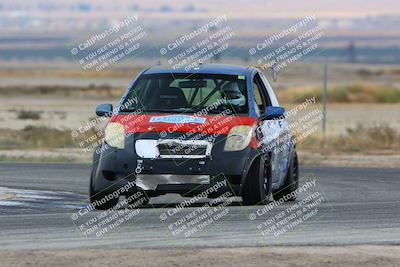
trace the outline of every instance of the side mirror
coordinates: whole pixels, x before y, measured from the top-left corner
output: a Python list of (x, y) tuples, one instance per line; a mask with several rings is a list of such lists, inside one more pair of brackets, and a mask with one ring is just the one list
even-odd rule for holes
[(106, 116), (110, 117), (112, 113), (113, 109), (113, 108), (112, 104), (98, 104), (96, 108), (96, 115), (99, 116)]
[(273, 106), (267, 106), (263, 114), (260, 116), (260, 120), (269, 120), (282, 118), (284, 117), (285, 109), (281, 107)]

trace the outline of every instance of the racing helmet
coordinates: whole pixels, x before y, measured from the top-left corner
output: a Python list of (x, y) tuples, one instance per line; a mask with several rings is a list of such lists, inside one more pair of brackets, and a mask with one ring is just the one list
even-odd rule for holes
[(236, 82), (227, 82), (222, 88), (222, 97), (225, 98), (227, 104), (229, 104), (237, 106), (243, 106), (246, 104), (246, 100), (244, 95), (243, 95)]

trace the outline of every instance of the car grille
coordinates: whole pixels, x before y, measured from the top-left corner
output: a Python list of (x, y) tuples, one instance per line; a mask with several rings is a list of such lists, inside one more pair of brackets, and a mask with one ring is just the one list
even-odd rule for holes
[(139, 157), (144, 158), (191, 158), (193, 159), (198, 158), (202, 158), (211, 157), (212, 146), (213, 146), (212, 142), (205, 140), (189, 140), (167, 139), (160, 139), (156, 140), (150, 139), (143, 139), (135, 141), (135, 151)]
[(158, 147), (160, 156), (175, 156), (182, 155), (180, 156), (195, 155), (200, 155), (204, 156), (206, 155), (207, 147), (206, 145), (188, 144), (183, 144), (172, 142), (168, 143), (162, 144), (158, 144)]
[(211, 155), (212, 143), (204, 140), (188, 140), (164, 139), (159, 139), (157, 145), (159, 157), (164, 158), (203, 158)]

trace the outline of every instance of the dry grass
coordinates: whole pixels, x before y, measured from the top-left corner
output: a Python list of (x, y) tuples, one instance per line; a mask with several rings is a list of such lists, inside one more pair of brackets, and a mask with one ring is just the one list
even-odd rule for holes
[(10, 68), (4, 69), (0, 69), (0, 77), (38, 77), (45, 78), (43, 77), (78, 78), (83, 79), (88, 78), (99, 77), (101, 74), (101, 77), (122, 78), (131, 78), (136, 76), (144, 67), (133, 67), (131, 66), (123, 68), (115, 68), (109, 69), (100, 73), (96, 71), (84, 71), (81, 69), (75, 69), (72, 67), (66, 66), (60, 69), (58, 68), (45, 68), (47, 67), (36, 68), (36, 66), (30, 66), (30, 68), (22, 68), (14, 69)]
[(70, 131), (66, 130), (61, 130), (40, 126), (30, 126), (30, 125), (21, 130), (0, 130), (0, 149), (33, 148), (58, 148), (75, 147), (77, 146), (71, 136)]
[[(85, 97), (115, 99), (119, 99), (124, 92), (126, 88), (120, 87), (113, 87), (107, 84), (101, 85), (94, 85), (92, 84), (85, 87), (71, 86), (10, 86), (0, 87), (3, 96), (26, 96), (37, 95), (41, 96), (50, 95), (54, 95), (72, 97)], [(328, 89), (328, 101), (332, 103), (400, 103), (400, 89), (394, 87), (363, 84), (355, 84), (353, 85), (332, 87)], [(277, 90), (279, 100), (283, 103), (301, 103), (306, 99), (316, 96), (321, 102), (322, 98), (322, 88), (317, 88), (297, 87), (281, 90)]]
[[(96, 130), (92, 128), (83, 133), (79, 133), (78, 137), (72, 137), (70, 130), (63, 130), (41, 126), (35, 126), (29, 125), (21, 130), (6, 130), (4, 129), (0, 130), (0, 149), (43, 149), (66, 148), (82, 148), (82, 149), (98, 142), (102, 136)], [(85, 140), (89, 140), (89, 137), (92, 137), (91, 141), (83, 142), (84, 146), (80, 146), (79, 143)]]
[(400, 133), (386, 124), (378, 124), (367, 128), (360, 123), (354, 127), (346, 128), (346, 133), (344, 134), (323, 137), (322, 135), (313, 135), (308, 137), (299, 144), (300, 149), (310, 150), (319, 150), (322, 146), (325, 151), (334, 152), (370, 152), (376, 150), (388, 150), (398, 152), (400, 148)]
[(99, 98), (118, 98), (122, 95), (126, 88), (117, 87), (113, 87), (107, 84), (101, 85), (95, 85), (91, 84), (86, 87), (66, 86), (62, 86), (58, 85), (54, 86), (10, 86), (0, 87), (0, 92), (1, 90), (3, 96), (34, 96), (38, 95), (41, 96), (50, 95), (78, 97), (86, 96), (90, 97)]
[[(393, 87), (377, 86), (362, 84), (354, 84), (356, 85), (344, 86), (339, 86), (328, 89), (328, 101), (332, 103), (400, 103), (400, 89)], [(278, 98), (285, 103), (300, 103), (309, 98), (316, 96), (321, 102), (322, 98), (322, 88), (290, 88), (290, 89), (278, 91)]]
[[(346, 128), (345, 134), (333, 135), (329, 135), (324, 138), (318, 134), (314, 134), (300, 141), (299, 148), (303, 150), (319, 150), (322, 146), (326, 151), (333, 152), (370, 152), (376, 150), (386, 150), (396, 152), (400, 150), (400, 133), (386, 124), (378, 124), (367, 128), (360, 123), (353, 127)], [(90, 143), (98, 142), (97, 130), (92, 129), (81, 135), (73, 139), (69, 130), (61, 130), (40, 126), (30, 126), (30, 125), (21, 130), (0, 130), (0, 149), (31, 149), (54, 148), (78, 148), (80, 142), (92, 136), (96, 136), (96, 140)]]
[(26, 120), (27, 119), (34, 120), (38, 120), (42, 117), (41, 116), (42, 111), (37, 111), (25, 110), (22, 110), (18, 111), (18, 116), (17, 114), (18, 119)]

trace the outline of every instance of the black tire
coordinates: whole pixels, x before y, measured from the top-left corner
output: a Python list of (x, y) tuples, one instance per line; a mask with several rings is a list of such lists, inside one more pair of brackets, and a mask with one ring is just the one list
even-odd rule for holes
[(113, 208), (118, 202), (118, 198), (113, 198), (108, 200), (103, 203), (101, 203), (102, 199), (106, 196), (106, 194), (99, 192), (95, 192), (94, 189), (94, 184), (95, 174), (97, 167), (95, 163), (92, 168), (90, 182), (89, 189), (89, 193), (90, 203), (95, 206), (94, 207), (95, 209), (100, 210), (105, 210)]
[(245, 182), (243, 185), (242, 198), (244, 205), (263, 205), (269, 202), (271, 194), (271, 171), (269, 161), (264, 158), (266, 157), (260, 156), (253, 163), (246, 178)]
[[(291, 159), (289, 168), (286, 177), (284, 185), (278, 191), (273, 194), (274, 199), (277, 200), (281, 199), (284, 196), (288, 195), (297, 189), (298, 189), (299, 181), (298, 182), (299, 174), (298, 159), (296, 151), (294, 151)], [(285, 199), (287, 201), (294, 201), (296, 198), (296, 196), (290, 196)]]

